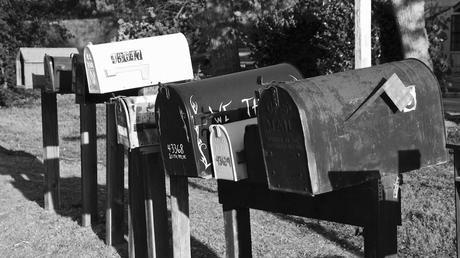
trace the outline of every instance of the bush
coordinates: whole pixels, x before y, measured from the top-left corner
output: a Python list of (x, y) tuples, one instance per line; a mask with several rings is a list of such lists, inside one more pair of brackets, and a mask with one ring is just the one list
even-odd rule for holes
[[(205, 28), (206, 24), (203, 13), (206, 5), (206, 0), (194, 0), (190, 1), (170, 1), (155, 3), (150, 2), (146, 3), (142, 2), (128, 6), (120, 3), (114, 8), (120, 12), (114, 15), (118, 18), (119, 27), (117, 40), (124, 40), (182, 32), (186, 37), (189, 44), (192, 57), (197, 57), (195, 61), (202, 62), (207, 58), (199, 58), (207, 51), (208, 45), (207, 39), (203, 32), (203, 28)], [(203, 77), (204, 75), (200, 73), (200, 69), (195, 66), (196, 77)]]
[[(257, 65), (262, 66), (283, 62), (288, 62), (297, 66), (307, 77), (338, 72), (353, 69), (354, 65), (354, 6), (352, 1), (331, 1), (324, 3), (317, 1), (303, 1), (277, 14), (267, 13), (260, 16), (256, 19), (255, 24), (247, 29), (243, 38), (244, 44), (250, 48)], [(400, 49), (396, 43), (399, 39), (395, 38), (396, 24), (394, 20), (390, 3), (382, 0), (373, 2), (372, 47), (372, 59), (375, 64), (401, 59)]]
[(7, 106), (12, 104), (22, 102), (18, 100), (22, 95), (25, 100), (33, 98), (36, 94), (17, 89), (14, 89), (16, 85), (15, 66), (15, 58), (20, 47), (62, 47), (70, 36), (64, 28), (58, 25), (45, 20), (46, 15), (40, 15), (36, 14), (41, 10), (35, 1), (20, 0), (14, 1), (5, 0), (0, 2), (0, 85), (2, 88), (0, 96), (0, 106)]
[[(297, 66), (307, 77), (338, 72), (353, 69), (354, 65), (354, 6), (353, 1), (330, 1), (326, 2), (309, 0), (311, 1), (300, 1), (291, 8), (287, 8), (278, 12), (262, 12), (252, 22), (253, 24), (244, 29), (241, 36), (243, 44), (250, 48), (257, 66), (264, 66), (282, 62), (288, 62)], [(375, 0), (372, 4), (372, 61), (374, 65), (403, 59), (402, 48), (397, 26), (391, 2), (387, 0)], [(443, 53), (442, 44), (446, 39), (447, 20), (438, 17), (426, 21), (426, 27), (430, 43), (430, 52), (434, 65), (434, 72), (441, 83), (445, 82), (445, 77), (450, 71), (447, 56)]]

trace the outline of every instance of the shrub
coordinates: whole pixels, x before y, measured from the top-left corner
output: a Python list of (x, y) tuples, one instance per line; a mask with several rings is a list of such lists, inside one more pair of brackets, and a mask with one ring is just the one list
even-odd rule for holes
[(15, 60), (19, 47), (43, 47), (64, 46), (66, 39), (70, 36), (65, 29), (57, 24), (51, 23), (45, 19), (43, 13), (40, 17), (37, 13), (40, 9), (34, 1), (20, 0), (16, 1), (0, 0), (0, 84), (3, 88), (0, 97), (0, 106), (9, 105), (18, 102), (21, 96), (26, 100), (32, 98), (37, 94), (30, 94), (25, 91), (14, 88), (16, 84), (15, 69)]

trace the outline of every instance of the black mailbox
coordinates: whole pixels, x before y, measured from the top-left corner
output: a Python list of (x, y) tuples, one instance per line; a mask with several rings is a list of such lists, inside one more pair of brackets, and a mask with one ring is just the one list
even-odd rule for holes
[(156, 112), (160, 135), (161, 148), (166, 171), (171, 174), (206, 178), (212, 176), (211, 155), (208, 141), (209, 133), (208, 129), (211, 123), (228, 123), (235, 119), (230, 114), (209, 120), (211, 114), (222, 111), (234, 111), (244, 117), (239, 117), (235, 120), (254, 117), (256, 111), (257, 103), (254, 97), (254, 91), (261, 86), (257, 79), (267, 82), (274, 81), (287, 81), (300, 79), (301, 75), (297, 69), (287, 63), (273, 66), (211, 78), (182, 84), (164, 86), (160, 88), (156, 103)]
[(46, 83), (45, 88), (45, 92), (64, 93), (71, 93), (72, 83), (72, 64), (71, 57), (55, 57), (45, 54), (44, 59), (44, 70)]
[(273, 83), (261, 92), (258, 110), (258, 124), (269, 187), (269, 189), (314, 195), (361, 183), (370, 179), (383, 177), (445, 162), (447, 158), (445, 147), (445, 131), (439, 84), (433, 73), (420, 61), (412, 59), (367, 68), (284, 83)]

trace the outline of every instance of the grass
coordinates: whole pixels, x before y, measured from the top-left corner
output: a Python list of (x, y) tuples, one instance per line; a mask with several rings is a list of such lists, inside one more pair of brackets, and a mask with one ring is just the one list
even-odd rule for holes
[[(0, 108), (0, 229), (0, 257), (38, 257), (42, 256), (65, 257), (113, 257), (126, 256), (126, 243), (116, 247), (108, 247), (104, 244), (105, 230), (104, 224), (105, 164), (105, 109), (103, 105), (98, 105), (98, 188), (99, 220), (92, 229), (79, 227), (81, 205), (80, 198), (79, 110), (71, 96), (58, 96), (61, 157), (61, 183), (62, 207), (56, 214), (43, 210), (43, 184), (44, 170), (42, 162), (41, 116), (39, 102), (21, 107)], [(400, 256), (408, 256), (451, 257), (455, 256), (455, 234), (453, 169), (452, 162), (443, 165), (419, 170), (405, 174), (402, 189), (402, 225), (398, 229), (398, 247)], [(328, 222), (251, 210), (251, 225), (254, 257), (356, 257), (363, 256), (363, 239), (355, 227)], [(214, 180), (190, 179), (190, 210), (193, 257), (225, 257), (225, 248), (222, 209), (217, 199), (217, 186)], [(455, 125), (448, 128), (449, 139), (454, 142), (460, 142), (460, 127)]]

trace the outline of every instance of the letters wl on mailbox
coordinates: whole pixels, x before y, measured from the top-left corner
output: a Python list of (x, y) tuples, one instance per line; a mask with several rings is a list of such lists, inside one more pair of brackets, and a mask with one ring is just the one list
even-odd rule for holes
[(89, 94), (100, 94), (143, 87), (155, 85), (162, 83), (177, 82), (193, 79), (193, 73), (189, 49), (187, 41), (182, 33), (173, 34), (140, 39), (95, 45), (87, 45), (84, 50), (84, 60), (87, 78)]
[[(166, 171), (174, 175), (209, 178), (213, 175), (212, 164), (209, 142), (209, 126), (213, 123), (228, 123), (254, 117), (256, 116), (257, 103), (254, 94), (255, 90), (262, 86), (257, 81), (261, 77), (264, 82), (277, 81), (288, 81), (302, 78), (301, 74), (293, 66), (286, 64), (282, 64), (273, 66), (257, 69), (176, 85), (167, 85), (159, 89), (156, 110), (161, 138), (161, 148)], [(212, 119), (216, 121), (209, 121), (211, 114), (226, 111), (238, 114), (234, 117), (227, 115)]]

